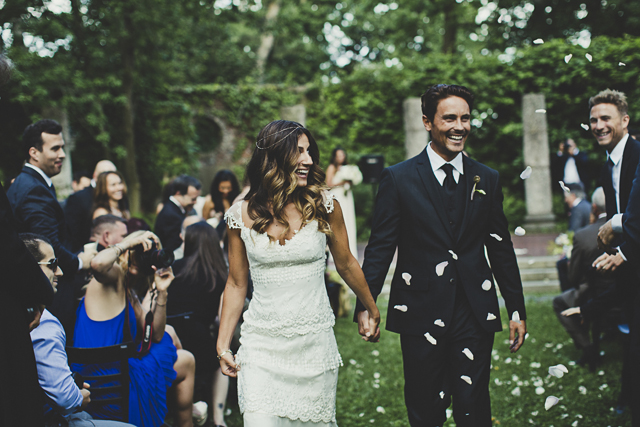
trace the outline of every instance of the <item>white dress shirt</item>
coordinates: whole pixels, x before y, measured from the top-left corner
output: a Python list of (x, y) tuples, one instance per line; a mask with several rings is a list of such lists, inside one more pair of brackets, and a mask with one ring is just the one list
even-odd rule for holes
[(49, 177), (39, 168), (27, 162), (25, 165), (26, 166), (34, 170), (40, 174), (43, 178), (49, 187), (51, 187), (53, 183), (50, 177)]
[(457, 184), (459, 182), (460, 176), (464, 174), (463, 167), (463, 154), (459, 153), (450, 163), (445, 160), (431, 148), (431, 141), (426, 149), (434, 175), (440, 184), (442, 186), (446, 176), (446, 172), (442, 168), (443, 165), (448, 163), (453, 166), (452, 174), (455, 181)]

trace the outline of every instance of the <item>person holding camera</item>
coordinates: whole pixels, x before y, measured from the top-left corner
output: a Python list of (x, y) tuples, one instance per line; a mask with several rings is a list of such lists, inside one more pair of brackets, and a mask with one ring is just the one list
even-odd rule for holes
[[(30, 332), (37, 367), (39, 384), (44, 393), (46, 400), (44, 407), (45, 423), (47, 427), (59, 426), (80, 427), (125, 427), (131, 425), (113, 421), (95, 420), (84, 410), (91, 400), (89, 387), (87, 383), (76, 383), (68, 365), (68, 359), (65, 351), (66, 339), (65, 332), (59, 320), (43, 307), (41, 311), (40, 325)], [(30, 233), (24, 233), (19, 236), (31, 254), (38, 263), (42, 271), (49, 280), (55, 292), (59, 279), (63, 274), (51, 244), (46, 237)]]
[[(173, 329), (166, 325), (167, 290), (174, 278), (171, 266), (173, 259), (172, 254), (162, 250), (157, 235), (140, 231), (132, 234), (122, 241), (98, 253), (91, 263), (94, 277), (87, 286), (86, 294), (78, 307), (74, 335), (74, 346), (87, 348), (104, 347), (134, 340), (141, 343), (138, 356), (129, 359), (130, 384), (129, 409), (129, 422), (138, 426), (158, 426), (163, 424), (167, 411), (167, 393), (170, 387), (177, 411), (175, 417), (176, 425), (183, 427), (192, 427), (192, 404), (195, 370), (195, 360), (192, 354), (182, 349)], [(114, 367), (107, 365), (84, 365), (80, 371), (81, 375), (106, 375), (113, 373)], [(149, 290), (141, 303), (134, 289), (144, 287)], [(110, 418), (109, 408), (104, 408), (105, 413), (91, 414), (97, 418)]]

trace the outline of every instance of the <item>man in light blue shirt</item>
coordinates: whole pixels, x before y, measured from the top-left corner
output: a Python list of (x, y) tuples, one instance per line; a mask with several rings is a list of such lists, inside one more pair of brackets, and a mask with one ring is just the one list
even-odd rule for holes
[[(131, 425), (119, 422), (100, 420), (93, 420), (91, 416), (82, 410), (91, 402), (90, 396), (89, 385), (84, 382), (82, 390), (77, 386), (68, 365), (68, 359), (65, 350), (66, 336), (60, 321), (47, 310), (41, 307), (42, 314), (39, 326), (30, 332), (37, 366), (39, 384), (45, 395), (46, 403), (44, 408), (47, 427), (83, 427), (87, 426), (106, 427), (123, 427)], [(58, 280), (63, 274), (53, 249), (46, 237), (30, 233), (24, 233), (19, 236), (51, 282), (54, 292), (57, 288)]]

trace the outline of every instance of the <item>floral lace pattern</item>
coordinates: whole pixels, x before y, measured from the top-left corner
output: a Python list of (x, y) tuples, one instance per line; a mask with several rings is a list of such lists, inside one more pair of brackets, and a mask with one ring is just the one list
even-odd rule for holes
[[(285, 244), (270, 240), (266, 233), (259, 233), (246, 227), (242, 218), (242, 201), (231, 207), (225, 215), (225, 220), (229, 228), (242, 230), (240, 234), (245, 246), (254, 288), (253, 297), (248, 309), (244, 314), (238, 359), (242, 367), (238, 379), (238, 395), (241, 412), (262, 413), (305, 422), (335, 423), (335, 398), (338, 370), (342, 363), (333, 332), (335, 319), (329, 303), (324, 283), (326, 236), (320, 232), (316, 221), (308, 222)], [(329, 213), (334, 211), (333, 196), (328, 192), (323, 192), (324, 206)]]

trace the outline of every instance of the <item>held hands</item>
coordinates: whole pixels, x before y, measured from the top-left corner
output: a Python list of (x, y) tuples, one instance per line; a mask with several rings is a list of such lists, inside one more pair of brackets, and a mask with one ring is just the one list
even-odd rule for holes
[(561, 312), (561, 315), (567, 317), (577, 314), (581, 314), (581, 310), (580, 307), (571, 307)]
[(600, 256), (593, 262), (592, 266), (598, 270), (596, 271), (606, 272), (615, 271), (621, 265), (625, 262), (621, 255), (618, 252), (613, 255), (605, 253)]
[(220, 359), (221, 372), (225, 375), (231, 377), (236, 378), (239, 370), (240, 372), (240, 364), (235, 362), (235, 357), (230, 353), (225, 353)]
[(374, 342), (378, 342), (380, 335), (379, 322), (380, 324), (380, 316), (379, 311), (371, 315), (367, 309), (358, 313), (358, 330), (364, 341)]
[(521, 320), (518, 322), (510, 320), (509, 325), (510, 332), (509, 337), (510, 348), (511, 353), (517, 352), (524, 342), (526, 333), (527, 333), (526, 322), (525, 320)]
[(612, 227), (611, 220), (608, 220), (605, 224), (601, 226), (599, 230), (597, 239), (598, 243), (598, 247), (603, 250), (610, 254), (615, 254), (616, 250), (610, 247), (615, 237), (615, 234)]

